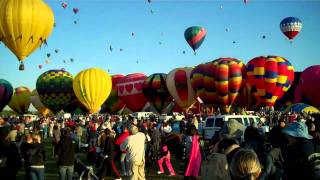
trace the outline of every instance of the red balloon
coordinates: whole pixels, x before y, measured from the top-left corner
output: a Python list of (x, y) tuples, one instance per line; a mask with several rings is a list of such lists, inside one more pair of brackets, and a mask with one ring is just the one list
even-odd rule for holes
[(300, 80), (296, 89), (295, 90), (295, 96), (294, 103), (298, 103), (303, 101), (305, 99), (310, 102), (306, 102), (313, 106), (320, 107), (320, 95), (319, 91), (320, 87), (320, 65), (315, 65), (307, 68), (302, 72), (300, 76)]
[(118, 95), (123, 102), (125, 103), (128, 108), (134, 112), (136, 112), (141, 111), (147, 102), (147, 99), (143, 93), (143, 84), (147, 77), (145, 74), (139, 73), (133, 73), (135, 74), (130, 74), (120, 79), (118, 85), (117, 84), (118, 91)]

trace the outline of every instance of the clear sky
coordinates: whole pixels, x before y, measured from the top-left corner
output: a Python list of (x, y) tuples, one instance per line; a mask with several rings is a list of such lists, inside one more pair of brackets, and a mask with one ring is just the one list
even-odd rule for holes
[[(48, 41), (48, 46), (37, 50), (25, 60), (25, 71), (18, 71), (19, 63), (14, 55), (4, 45), (0, 43), (0, 78), (10, 81), (14, 87), (25, 86), (34, 89), (38, 76), (47, 70), (64, 68), (75, 76), (81, 70), (92, 67), (99, 67), (106, 70), (110, 69), (110, 74), (125, 74), (137, 72), (142, 72), (148, 75), (160, 72), (166, 73), (177, 67), (186, 66), (194, 66), (200, 63), (207, 62), (222, 57), (232, 57), (240, 59), (246, 63), (252, 58), (262, 55), (277, 55), (287, 58), (294, 66), (296, 70), (301, 71), (307, 67), (319, 63), (320, 59), (320, 24), (320, 1), (290, 0), (283, 1), (273, 0), (251, 0), (245, 5), (242, 0), (223, 1), (203, 0), (153, 0), (150, 4), (145, 0), (67, 0), (68, 6), (65, 10), (60, 6), (63, 1), (51, 0), (46, 0), (54, 12), (56, 25)], [(184, 38), (184, 29), (194, 25), (203, 26), (207, 31), (206, 38), (195, 56)], [(300, 18), (303, 23), (303, 29), (291, 44), (280, 31), (279, 24), (284, 17), (293, 16)], [(51, 53), (50, 64), (45, 64), (46, 53)], [(75, 7), (79, 9), (79, 13), (75, 15), (71, 9)], [(55, 54), (54, 49), (59, 49), (59, 53)], [(37, 68), (39, 64), (43, 65), (42, 69)], [(74, 58), (74, 63), (70, 62), (70, 58)], [(113, 51), (108, 50), (111, 44)], [(135, 36), (130, 36), (133, 31)], [(77, 24), (73, 24), (76, 19)], [(265, 40), (261, 37), (265, 35)]]

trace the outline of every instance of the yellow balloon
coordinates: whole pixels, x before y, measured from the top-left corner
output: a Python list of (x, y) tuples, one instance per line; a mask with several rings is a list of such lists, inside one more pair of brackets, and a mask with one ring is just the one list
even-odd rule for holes
[(109, 74), (103, 70), (98, 68), (92, 68), (81, 71), (80, 74), (79, 72), (73, 81), (73, 89), (78, 100), (88, 109), (90, 113), (95, 113), (99, 111), (101, 106), (108, 97), (111, 91), (112, 85), (112, 80)]
[(46, 43), (46, 39), (48, 38), (52, 31), (54, 24), (54, 15), (50, 7), (46, 3), (41, 0), (0, 0), (0, 38), (3, 42), (16, 56), (21, 63), (20, 70), (23, 70), (23, 65), (22, 61), (28, 56), (43, 43)]
[(15, 91), (8, 105), (10, 108), (19, 114), (26, 114), (28, 111), (30, 104), (30, 99), (31, 91), (26, 87), (17, 87), (19, 88), (15, 88)]
[(30, 100), (32, 104), (38, 111), (42, 116), (46, 116), (50, 111), (41, 101), (38, 94), (37, 90), (36, 89), (32, 91), (30, 98)]

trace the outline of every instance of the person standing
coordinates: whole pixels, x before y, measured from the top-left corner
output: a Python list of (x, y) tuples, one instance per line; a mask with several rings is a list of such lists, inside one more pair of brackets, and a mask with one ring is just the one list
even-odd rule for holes
[(56, 148), (56, 154), (58, 157), (59, 175), (59, 179), (62, 180), (66, 180), (64, 179), (71, 180), (72, 180), (74, 170), (75, 152), (75, 143), (73, 142), (71, 137), (70, 134), (71, 133), (69, 129), (63, 129), (61, 138)]
[(123, 151), (127, 151), (127, 156), (129, 163), (129, 179), (134, 180), (145, 180), (145, 173), (144, 169), (145, 165), (145, 147), (146, 137), (144, 133), (140, 132), (136, 126), (132, 125), (129, 132), (133, 135), (131, 135), (120, 145), (120, 149)]
[(162, 174), (164, 173), (163, 162), (165, 162), (168, 169), (170, 173), (170, 176), (174, 176), (176, 175), (171, 163), (170, 159), (171, 159), (170, 151), (169, 151), (165, 141), (166, 141), (165, 138), (162, 138), (161, 143), (160, 159), (158, 159), (158, 163), (159, 169), (158, 174)]
[[(123, 176), (128, 176), (129, 174), (128, 166), (128, 162), (126, 158), (126, 153), (128, 152), (124, 151), (121, 151), (121, 155), (120, 159), (121, 163), (122, 173)], [(115, 142), (115, 146), (116, 144), (119, 148), (121, 144), (128, 138), (129, 134), (128, 128), (125, 126), (123, 126), (123, 133), (119, 136)]]

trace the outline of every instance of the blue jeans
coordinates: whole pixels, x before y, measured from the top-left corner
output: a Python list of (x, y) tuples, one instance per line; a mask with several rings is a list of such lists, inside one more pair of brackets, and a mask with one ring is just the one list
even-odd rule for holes
[(31, 180), (44, 180), (44, 168), (36, 168), (30, 167), (29, 171), (30, 179)]
[(66, 180), (66, 176), (67, 178), (67, 180), (72, 180), (74, 170), (74, 166), (73, 165), (71, 166), (59, 166), (59, 180)]

